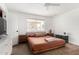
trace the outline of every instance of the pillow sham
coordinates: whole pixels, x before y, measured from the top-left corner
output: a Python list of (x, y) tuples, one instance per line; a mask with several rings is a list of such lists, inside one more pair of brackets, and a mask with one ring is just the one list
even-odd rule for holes
[(32, 37), (41, 37), (46, 36), (46, 32), (30, 32), (26, 34), (27, 36)]

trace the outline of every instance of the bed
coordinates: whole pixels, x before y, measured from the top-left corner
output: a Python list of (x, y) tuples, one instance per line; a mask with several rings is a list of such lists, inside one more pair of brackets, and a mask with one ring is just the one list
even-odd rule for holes
[(51, 36), (47, 36), (37, 37), (33, 37), (29, 36), (28, 39), (28, 43), (31, 50), (33, 54), (35, 54), (39, 53), (53, 49), (58, 48), (64, 46), (65, 46), (65, 41), (62, 39), (56, 38)]

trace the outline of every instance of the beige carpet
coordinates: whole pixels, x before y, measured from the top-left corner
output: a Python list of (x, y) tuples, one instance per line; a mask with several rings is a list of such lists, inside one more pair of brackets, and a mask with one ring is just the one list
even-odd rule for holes
[[(79, 46), (78, 46), (71, 44), (68, 43), (64, 46), (66, 47), (63, 47), (56, 49), (44, 52), (45, 53), (38, 54), (41, 55), (79, 55)], [(24, 44), (20, 44), (18, 45), (13, 47), (12, 55), (32, 55), (31, 51), (29, 49), (27, 44), (23, 43)]]

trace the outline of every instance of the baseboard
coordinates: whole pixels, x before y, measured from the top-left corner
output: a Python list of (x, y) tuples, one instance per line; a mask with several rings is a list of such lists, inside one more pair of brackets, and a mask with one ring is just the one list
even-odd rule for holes
[(70, 41), (69, 43), (76, 45), (78, 45), (79, 47), (79, 43), (73, 42)]

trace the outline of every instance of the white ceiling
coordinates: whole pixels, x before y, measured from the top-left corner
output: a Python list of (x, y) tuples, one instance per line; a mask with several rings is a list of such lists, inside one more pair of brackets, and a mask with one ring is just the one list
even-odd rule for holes
[(79, 4), (77, 3), (60, 3), (57, 5), (56, 6), (54, 2), (54, 5), (53, 3), (51, 4), (45, 5), (45, 3), (7, 3), (6, 5), (8, 9), (13, 10), (15, 10), (21, 12), (30, 13), (43, 16), (53, 16), (61, 14), (67, 12), (71, 11), (71, 10), (79, 8)]

